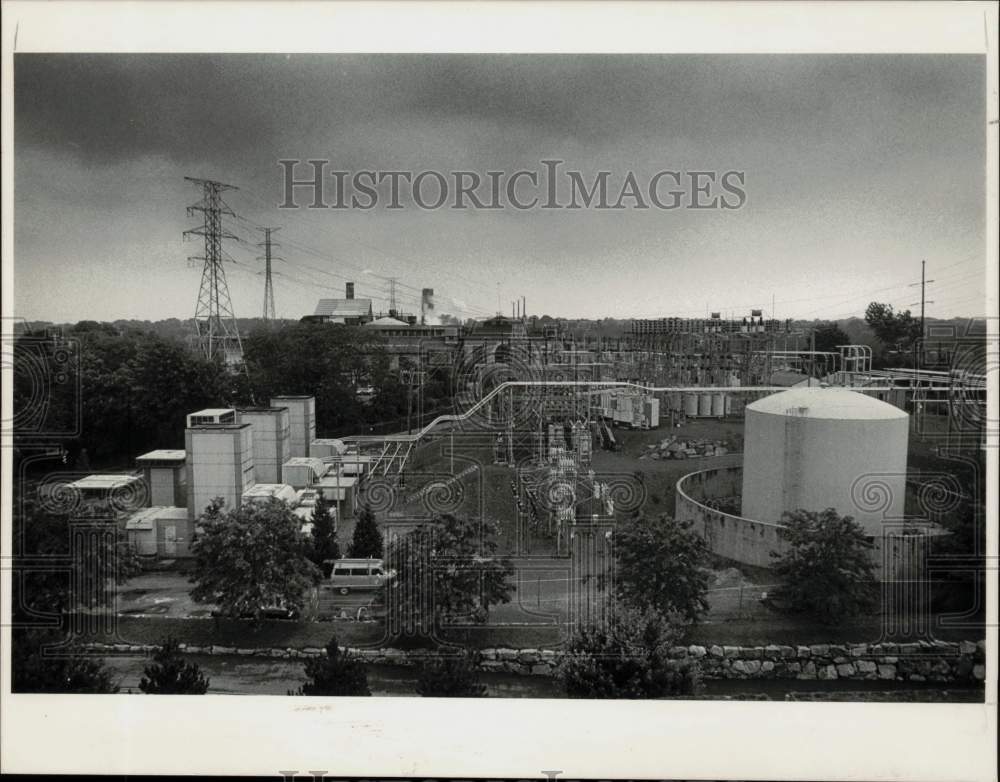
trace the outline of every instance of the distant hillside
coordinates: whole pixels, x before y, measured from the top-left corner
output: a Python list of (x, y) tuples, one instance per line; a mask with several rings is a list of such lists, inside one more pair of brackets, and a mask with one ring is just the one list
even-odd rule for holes
[[(112, 321), (109, 325), (123, 333), (137, 333), (141, 332), (152, 333), (162, 338), (187, 344), (195, 336), (193, 319), (180, 319), (172, 318), (158, 321), (120, 320)], [(94, 321), (81, 321), (77, 323), (56, 323), (35, 320), (27, 323), (27, 328), (32, 331), (40, 331), (48, 328), (67, 329), (78, 327), (82, 324), (98, 324)], [(237, 324), (241, 335), (245, 335), (265, 325), (265, 320), (257, 318), (237, 318)], [(279, 326), (294, 323), (298, 321), (280, 319), (271, 322)], [(24, 324), (17, 324), (17, 332), (24, 328)]]

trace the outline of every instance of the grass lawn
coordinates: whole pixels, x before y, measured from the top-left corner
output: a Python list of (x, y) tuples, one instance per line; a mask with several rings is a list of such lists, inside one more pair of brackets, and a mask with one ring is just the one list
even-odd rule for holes
[(374, 646), (384, 640), (382, 623), (265, 621), (260, 627), (254, 628), (250, 622), (224, 619), (195, 619), (148, 617), (136, 618), (118, 616), (113, 633), (88, 635), (87, 640), (105, 643), (154, 644), (169, 636), (189, 645), (204, 646), (214, 645), (243, 648), (290, 648), (323, 647), (334, 634), (341, 645), (360, 646)]

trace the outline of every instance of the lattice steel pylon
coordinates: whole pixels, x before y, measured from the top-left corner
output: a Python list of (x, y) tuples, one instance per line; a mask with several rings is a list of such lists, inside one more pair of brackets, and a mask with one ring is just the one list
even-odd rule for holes
[(276, 227), (262, 227), (265, 237), (264, 242), (258, 245), (264, 248), (265, 254), (257, 260), (265, 260), (265, 287), (263, 309), (263, 320), (272, 321), (276, 319), (272, 279), (272, 271), (271, 264), (272, 260), (280, 260), (272, 255), (272, 247), (277, 246), (272, 243), (271, 234), (281, 229)]
[(203, 188), (203, 199), (186, 209), (189, 217), (200, 211), (203, 215), (203, 226), (184, 231), (184, 236), (196, 235), (204, 237), (204, 255), (190, 257), (188, 261), (203, 261), (203, 269), (194, 319), (200, 351), (208, 358), (221, 360), (229, 367), (239, 367), (243, 361), (243, 349), (232, 305), (223, 265), (222, 240), (236, 236), (222, 226), (222, 215), (236, 216), (220, 196), (223, 191), (238, 189), (233, 186), (212, 180), (184, 177)]

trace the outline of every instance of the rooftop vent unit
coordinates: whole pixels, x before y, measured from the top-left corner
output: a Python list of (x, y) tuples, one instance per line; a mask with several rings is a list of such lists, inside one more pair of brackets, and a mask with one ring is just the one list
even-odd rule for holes
[(230, 408), (206, 409), (192, 413), (187, 416), (187, 428), (198, 426), (225, 424), (232, 424), (237, 422), (236, 413), (235, 409)]

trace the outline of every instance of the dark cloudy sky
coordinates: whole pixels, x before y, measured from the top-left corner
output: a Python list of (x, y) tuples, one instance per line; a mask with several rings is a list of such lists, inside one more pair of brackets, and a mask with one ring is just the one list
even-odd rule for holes
[[(669, 55), (226, 55), (21, 55), (15, 59), (15, 315), (44, 320), (191, 317), (201, 273), (185, 261), (201, 249), (181, 234), (196, 223), (184, 210), (200, 196), (184, 176), (218, 179), (239, 186), (227, 203), (253, 223), (282, 226), (276, 297), (278, 315), (295, 318), (312, 311), (319, 297), (340, 295), (345, 279), (357, 280), (359, 291), (385, 296), (385, 277), (398, 276), (400, 304), (412, 310), (419, 287), (436, 288), (440, 310), (477, 317), (526, 295), (529, 313), (587, 317), (699, 315), (709, 309), (740, 314), (776, 302), (777, 317), (859, 316), (872, 298), (905, 307), (917, 300), (921, 258), (928, 260), (930, 316), (981, 315), (984, 311), (985, 72), (982, 57), (945, 55)], [(650, 177), (659, 170), (745, 170), (747, 202), (742, 210), (377, 210), (279, 211), (282, 158), (326, 158), (339, 170), (538, 170), (540, 159), (561, 158), (566, 168)], [(254, 317), (261, 309), (263, 283), (255, 251), (233, 242), (227, 273), (237, 315)], [(245, 221), (235, 224), (246, 241), (259, 241)]]

